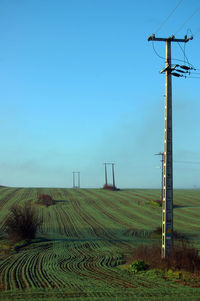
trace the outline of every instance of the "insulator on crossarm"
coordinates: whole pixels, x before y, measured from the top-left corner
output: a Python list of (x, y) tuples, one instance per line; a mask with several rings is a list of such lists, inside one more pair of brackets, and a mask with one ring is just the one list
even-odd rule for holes
[(179, 66), (183, 69), (188, 70), (190, 70), (194, 68), (190, 67), (184, 65)]
[(175, 73), (171, 73), (172, 75), (177, 77), (181, 77), (184, 76), (177, 73), (173, 72)]
[(186, 73), (188, 73), (188, 71), (184, 71), (182, 70), (176, 69), (177, 72)]

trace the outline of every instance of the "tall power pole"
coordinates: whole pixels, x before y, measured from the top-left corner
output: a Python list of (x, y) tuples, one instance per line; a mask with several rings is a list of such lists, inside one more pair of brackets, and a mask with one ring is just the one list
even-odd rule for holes
[(160, 155), (161, 157), (161, 203), (163, 200), (163, 175), (164, 161), (164, 152), (161, 152), (154, 155)]
[(175, 39), (175, 35), (167, 38), (156, 38), (154, 34), (148, 38), (148, 41), (161, 41), (166, 43), (166, 63), (165, 67), (161, 72), (161, 73), (165, 72), (165, 115), (164, 150), (164, 161), (163, 184), (163, 189), (162, 212), (162, 255), (161, 253), (162, 258), (170, 256), (173, 246), (173, 180), (172, 141), (172, 90), (171, 75), (178, 76), (182, 76), (179, 74), (172, 71), (176, 70), (176, 64), (173, 68), (171, 65), (171, 43), (174, 42), (185, 43), (194, 37), (188, 38), (185, 35), (184, 39)]

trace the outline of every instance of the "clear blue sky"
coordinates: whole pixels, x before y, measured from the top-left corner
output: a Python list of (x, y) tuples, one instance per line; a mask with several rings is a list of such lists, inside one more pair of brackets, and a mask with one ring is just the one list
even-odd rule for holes
[[(0, 99), (1, 106), (0, 125), (0, 185), (24, 186), (72, 187), (72, 171), (81, 171), (81, 187), (101, 187), (104, 183), (104, 162), (116, 162), (116, 185), (121, 188), (126, 187), (145, 187), (156, 188), (160, 187), (161, 171), (156, 167), (160, 165), (160, 157), (153, 155), (163, 150), (165, 76), (158, 73), (166, 63), (154, 53), (151, 42), (147, 42), (148, 36), (155, 32), (180, 1), (146, 0), (142, 1), (128, 0), (9, 0), (0, 0)], [(200, 78), (173, 78), (173, 117), (174, 187), (200, 187), (200, 123), (199, 119), (200, 107)], [(200, 70), (200, 12), (198, 0), (183, 0), (169, 19), (155, 35), (162, 37), (166, 37), (177, 32), (176, 37), (183, 38), (189, 28), (194, 35), (194, 40), (186, 44), (186, 54), (190, 63)], [(178, 44), (174, 42), (172, 49), (172, 58), (184, 59), (183, 54)], [(157, 41), (154, 45), (160, 56), (165, 56), (165, 44)], [(181, 163), (176, 161), (193, 162), (197, 163)], [(196, 13), (184, 24), (196, 10)]]

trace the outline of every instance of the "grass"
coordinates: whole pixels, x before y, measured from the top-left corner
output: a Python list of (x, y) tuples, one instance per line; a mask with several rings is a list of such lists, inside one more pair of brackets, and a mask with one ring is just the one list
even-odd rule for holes
[[(160, 190), (145, 190), (135, 189), (115, 191), (99, 189), (75, 189), (23, 188), (19, 189), (13, 188), (0, 188), (0, 206), (1, 210), (0, 221), (2, 227), (5, 223), (6, 217), (11, 207), (15, 204), (23, 204), (27, 202), (36, 203), (40, 194), (49, 194), (55, 202), (53, 206), (36, 206), (42, 223), (39, 229), (38, 238), (28, 245), (21, 243), (17, 251), (12, 250), (9, 256), (5, 256), (7, 251), (0, 253), (0, 294), (4, 299), (35, 300), (52, 300), (56, 299), (63, 300), (149, 300), (200, 300), (200, 289), (194, 286), (198, 282), (196, 278), (190, 281), (185, 273), (180, 280), (174, 271), (165, 274), (156, 270), (143, 272), (133, 275), (125, 266), (125, 261), (133, 255), (136, 248), (139, 244), (151, 245), (160, 240), (159, 233), (154, 233), (155, 229), (161, 226), (161, 208), (150, 203), (160, 199)], [(200, 248), (199, 240), (200, 236), (199, 223), (200, 191), (194, 190), (174, 190), (174, 202), (176, 206), (174, 210), (174, 227), (177, 232), (192, 240), (197, 248)], [(0, 245), (6, 245), (6, 241), (1, 238)]]

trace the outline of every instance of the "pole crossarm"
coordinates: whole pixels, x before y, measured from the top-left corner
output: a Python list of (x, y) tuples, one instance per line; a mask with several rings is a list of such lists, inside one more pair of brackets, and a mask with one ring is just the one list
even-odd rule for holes
[(167, 71), (174, 71), (178, 65), (173, 66), (175, 67), (170, 68), (169, 64), (167, 67), (163, 68), (160, 72), (161, 74)]
[(163, 41), (167, 42), (165, 41), (178, 42), (183, 42), (187, 43), (188, 41), (193, 39), (193, 36), (187, 37), (187, 35), (185, 35), (184, 39), (176, 39), (174, 35), (170, 36), (172, 37), (164, 38), (157, 38), (156, 39), (155, 34), (151, 34), (153, 35), (148, 37), (148, 41)]

